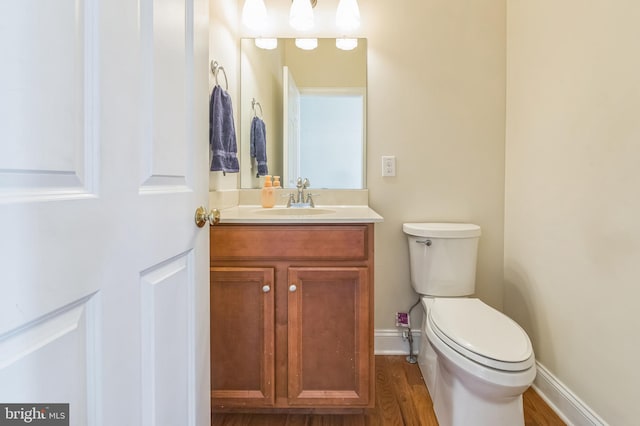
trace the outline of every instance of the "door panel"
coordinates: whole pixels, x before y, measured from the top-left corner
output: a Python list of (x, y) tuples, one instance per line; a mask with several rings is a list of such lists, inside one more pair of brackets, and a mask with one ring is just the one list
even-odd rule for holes
[[(95, 294), (70, 304), (47, 316), (24, 325), (22, 329), (0, 340), (0, 384), (11, 384), (10, 395), (5, 393), (0, 397), (2, 401), (34, 401), (51, 402), (51, 393), (55, 392), (59, 398), (77, 408), (74, 413), (79, 424), (95, 424), (95, 411), (91, 409), (91, 403), (98, 395), (96, 367), (99, 361), (96, 344), (96, 325), (99, 297)], [(64, 359), (59, 357), (59, 353), (65, 353)]]
[(189, 146), (186, 142), (189, 138), (189, 129), (188, 125), (191, 107), (187, 90), (191, 89), (188, 77), (193, 71), (193, 53), (184, 48), (188, 40), (192, 46), (193, 15), (186, 15), (186, 3), (182, 0), (142, 0), (141, 5), (141, 37), (146, 48), (143, 52), (143, 67), (146, 78), (143, 85), (145, 103), (143, 107), (144, 119), (150, 123), (144, 134), (144, 147), (146, 151), (142, 157), (143, 163), (141, 170), (142, 191), (153, 191), (168, 186), (187, 187)]
[(98, 62), (92, 54), (97, 44), (98, 31), (91, 21), (97, 10), (96, 0), (74, 1), (68, 0), (44, 4), (36, 0), (26, 0), (14, 5), (4, 2), (0, 8), (0, 50), (4, 53), (0, 82), (0, 92), (4, 98), (0, 105), (0, 128), (3, 132), (0, 147), (0, 199), (29, 199), (36, 200), (75, 197), (80, 194), (91, 194), (95, 188), (97, 140), (95, 130), (97, 122), (96, 105)]
[(296, 186), (296, 180), (300, 173), (300, 156), (299, 152), (300, 138), (300, 92), (298, 87), (292, 74), (287, 66), (283, 66), (283, 161), (284, 166), (283, 177), (283, 187), (292, 188)]
[(193, 374), (195, 370), (194, 359), (189, 348), (194, 346), (194, 327), (190, 313), (194, 311), (191, 297), (194, 293), (195, 285), (193, 281), (193, 253), (189, 252), (142, 272), (141, 277), (142, 358), (142, 381), (143, 425), (155, 425), (160, 418), (164, 424), (192, 424), (190, 398), (185, 398), (184, 391), (195, 378)]

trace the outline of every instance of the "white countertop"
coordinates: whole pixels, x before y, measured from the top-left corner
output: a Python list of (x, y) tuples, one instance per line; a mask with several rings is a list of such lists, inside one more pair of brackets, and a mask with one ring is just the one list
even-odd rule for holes
[(220, 223), (270, 224), (305, 223), (311, 224), (334, 223), (367, 223), (382, 222), (383, 218), (371, 208), (366, 205), (319, 205), (314, 208), (287, 208), (283, 206), (276, 206), (272, 208), (263, 208), (258, 205), (241, 205), (220, 210)]

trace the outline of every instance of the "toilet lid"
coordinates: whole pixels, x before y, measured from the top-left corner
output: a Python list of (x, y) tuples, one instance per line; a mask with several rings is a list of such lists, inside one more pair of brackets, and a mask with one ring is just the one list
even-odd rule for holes
[(525, 331), (514, 321), (505, 315), (474, 298), (443, 298), (435, 300), (429, 314), (430, 323), (435, 334), (453, 349), (465, 356), (479, 363), (497, 369), (509, 371), (521, 371), (530, 368), (534, 361), (531, 343)]
[(427, 223), (403, 223), (403, 232), (409, 235), (420, 237), (437, 238), (466, 238), (479, 237), (481, 234), (481, 229), (478, 225), (467, 223)]

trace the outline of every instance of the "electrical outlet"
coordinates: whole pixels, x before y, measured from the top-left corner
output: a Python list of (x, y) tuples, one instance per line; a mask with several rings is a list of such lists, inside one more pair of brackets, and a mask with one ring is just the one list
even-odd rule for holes
[(397, 327), (401, 327), (410, 328), (410, 318), (408, 313), (402, 312), (396, 312), (396, 325)]
[(382, 176), (396, 176), (396, 160), (395, 156), (382, 156)]

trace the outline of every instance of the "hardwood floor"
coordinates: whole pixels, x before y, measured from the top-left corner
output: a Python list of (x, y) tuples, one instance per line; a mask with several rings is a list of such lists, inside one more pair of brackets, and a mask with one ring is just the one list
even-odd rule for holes
[[(403, 356), (376, 356), (376, 407), (365, 414), (343, 415), (267, 414), (212, 414), (212, 426), (438, 426), (431, 400), (417, 365), (407, 364)], [(525, 426), (560, 426), (565, 424), (533, 390), (529, 389), (524, 395)]]

